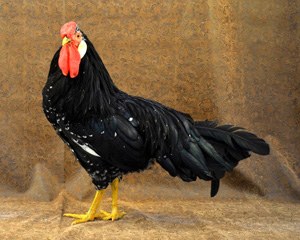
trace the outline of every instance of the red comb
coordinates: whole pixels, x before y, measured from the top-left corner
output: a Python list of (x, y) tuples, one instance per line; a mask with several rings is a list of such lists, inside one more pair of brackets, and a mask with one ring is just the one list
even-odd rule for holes
[(75, 33), (77, 24), (73, 21), (69, 21), (71, 22), (66, 23), (62, 26), (60, 30), (60, 34), (62, 38), (66, 37), (71, 38), (71, 36)]

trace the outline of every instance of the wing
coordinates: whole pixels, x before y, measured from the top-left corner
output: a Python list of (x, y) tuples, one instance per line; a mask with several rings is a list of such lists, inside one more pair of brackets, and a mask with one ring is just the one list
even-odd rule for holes
[(124, 172), (135, 171), (146, 168), (149, 162), (149, 157), (144, 155), (144, 142), (134, 125), (134, 122), (129, 121), (120, 115), (115, 115), (108, 118), (102, 119), (95, 117), (91, 117), (88, 121), (81, 123), (66, 123), (63, 117), (59, 122), (59, 132), (61, 136), (71, 147), (74, 151), (75, 155), (82, 160), (83, 156), (82, 151), (91, 158), (96, 158), (120, 169)]
[(119, 110), (126, 118), (132, 121), (143, 138), (145, 142), (147, 153), (153, 157), (156, 157), (172, 151), (177, 147), (180, 136), (178, 135), (185, 133), (185, 121), (192, 121), (191, 117), (188, 115), (166, 107), (159, 103), (139, 97), (132, 97), (130, 96), (123, 101), (121, 106)]
[(211, 145), (202, 138), (194, 134), (194, 121), (189, 115), (164, 106), (159, 103), (138, 97), (130, 97), (123, 101), (123, 110), (129, 114), (127, 117), (137, 122), (137, 128), (145, 142), (145, 149), (150, 156), (157, 159), (158, 163), (173, 176), (179, 176), (185, 181), (194, 181), (198, 177), (207, 180), (214, 179), (207, 165), (206, 149), (209, 153)]

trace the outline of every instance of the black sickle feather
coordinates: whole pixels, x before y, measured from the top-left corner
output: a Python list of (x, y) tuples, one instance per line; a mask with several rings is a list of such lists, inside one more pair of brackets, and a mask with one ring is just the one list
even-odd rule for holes
[(219, 179), (215, 179), (217, 180), (212, 180), (211, 183), (211, 191), (210, 196), (212, 197), (216, 196), (216, 193), (217, 195), (219, 189), (220, 181)]
[(268, 155), (270, 150), (269, 149), (269, 145), (262, 139), (251, 133), (241, 130), (244, 128), (236, 127), (229, 125), (218, 126), (213, 122), (206, 121), (202, 122), (195, 122), (199, 134), (205, 137), (217, 140), (218, 141), (226, 143), (229, 146), (234, 149), (240, 147), (248, 151), (251, 151), (258, 154), (263, 155)]

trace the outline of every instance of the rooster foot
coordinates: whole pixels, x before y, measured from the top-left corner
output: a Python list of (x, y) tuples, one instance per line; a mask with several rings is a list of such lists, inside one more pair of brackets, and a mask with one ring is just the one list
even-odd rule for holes
[(101, 210), (99, 214), (101, 215), (101, 219), (104, 220), (110, 220), (114, 221), (122, 218), (126, 213), (122, 211), (120, 211), (116, 208), (114, 208), (111, 213)]
[(101, 219), (103, 219), (107, 216), (101, 212), (103, 211), (101, 209), (100, 213), (90, 214), (91, 213), (81, 214), (73, 214), (67, 213), (62, 216), (69, 217), (77, 219), (72, 222), (72, 226), (73, 225), (80, 223), (84, 223), (89, 221), (93, 221), (98, 218)]

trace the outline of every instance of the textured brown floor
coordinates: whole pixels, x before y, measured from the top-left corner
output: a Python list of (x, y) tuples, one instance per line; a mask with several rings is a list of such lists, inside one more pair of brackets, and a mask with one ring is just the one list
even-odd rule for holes
[[(18, 198), (1, 198), (0, 215), (0, 239), (183, 239), (300, 239), (300, 211), (299, 204), (293, 203), (283, 203), (252, 198), (244, 200), (230, 199), (224, 200), (174, 200), (120, 201), (120, 207), (128, 213), (123, 219), (115, 222), (97, 221), (71, 226), (71, 219), (62, 217), (62, 213), (66, 211), (83, 213), (89, 206), (89, 201), (80, 202), (68, 197), (69, 194), (61, 193), (53, 202), (36, 202)], [(109, 199), (106, 198), (103, 208), (109, 209)]]

